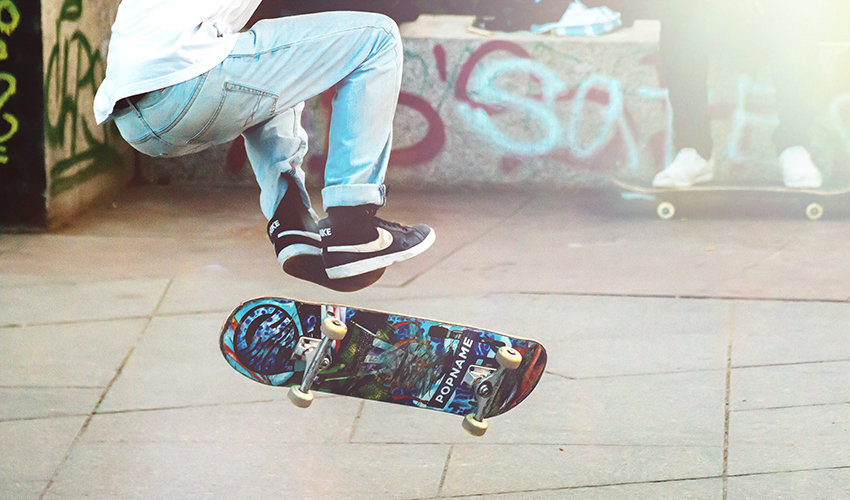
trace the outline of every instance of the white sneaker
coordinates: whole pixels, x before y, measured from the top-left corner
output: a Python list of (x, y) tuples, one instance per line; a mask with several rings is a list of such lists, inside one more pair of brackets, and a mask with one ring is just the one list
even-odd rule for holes
[(707, 182), (713, 180), (714, 170), (714, 163), (713, 159), (705, 160), (694, 148), (683, 148), (677, 155), (671, 164), (656, 175), (653, 181), (653, 187), (677, 187), (682, 188), (691, 186), (696, 183)]
[(814, 164), (808, 151), (802, 145), (789, 148), (782, 152), (779, 159), (785, 186), (791, 188), (819, 188), (822, 184), (822, 175)]

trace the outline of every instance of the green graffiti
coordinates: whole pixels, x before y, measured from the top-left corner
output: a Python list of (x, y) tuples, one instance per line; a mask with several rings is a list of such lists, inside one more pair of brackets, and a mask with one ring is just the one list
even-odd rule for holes
[(68, 36), (63, 36), (63, 28), (80, 20), (83, 12), (81, 0), (65, 0), (56, 23), (56, 45), (52, 48), (45, 69), (44, 100), (45, 131), (48, 147), (65, 152), (67, 156), (49, 167), (51, 190), (54, 195), (74, 188), (91, 179), (114, 170), (122, 161), (120, 154), (113, 144), (117, 141), (117, 131), (112, 124), (100, 127), (90, 121), (91, 109), (80, 109), (82, 96), (94, 96), (105, 73), (105, 61), (99, 49), (95, 50), (84, 33), (77, 28)]
[[(20, 21), (20, 14), (15, 4), (10, 0), (0, 0), (0, 33), (11, 36), (17, 27)], [(17, 133), (19, 125), (16, 117), (9, 113), (4, 113), (0, 116), (9, 126), (9, 130), (0, 137), (0, 164), (8, 164), (9, 160), (7, 153), (7, 148), (4, 144), (8, 141)], [(8, 101), (17, 91), (17, 81), (14, 75), (3, 71), (0, 75), (0, 82), (5, 82), (7, 86), (0, 94), (0, 111)], [(8, 50), (5, 41), (0, 40), (0, 60), (4, 60), (8, 59)]]
[[(0, 33), (10, 36), (17, 27), (20, 20), (20, 15), (15, 4), (10, 0), (0, 0)], [(9, 16), (9, 20), (4, 19), (6, 14)]]

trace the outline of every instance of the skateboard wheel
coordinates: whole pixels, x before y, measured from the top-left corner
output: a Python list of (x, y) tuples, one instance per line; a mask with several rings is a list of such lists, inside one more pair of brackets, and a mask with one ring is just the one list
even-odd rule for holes
[(334, 341), (338, 341), (343, 339), (347, 333), (347, 329), (346, 325), (336, 318), (328, 317), (323, 320), (321, 330), (323, 335)]
[(806, 216), (811, 220), (816, 220), (820, 219), (823, 215), (824, 211), (823, 207), (818, 203), (814, 202), (809, 204), (806, 208)]
[(522, 355), (517, 351), (515, 349), (504, 346), (499, 348), (496, 354), (496, 360), (500, 366), (508, 370), (514, 370), (518, 368), (522, 361)]
[(465, 416), (462, 425), (464, 430), (473, 436), (480, 437), (484, 435), (488, 428), (487, 420), (477, 421), (472, 413)]
[(657, 214), (660, 218), (664, 220), (668, 220), (674, 217), (676, 211), (675, 207), (672, 203), (668, 202), (663, 202), (658, 205), (656, 210)]
[(291, 386), (289, 390), (288, 396), (291, 402), (296, 406), (300, 408), (308, 408), (311, 404), (313, 400), (313, 395), (311, 390), (306, 393), (302, 392), (298, 386)]

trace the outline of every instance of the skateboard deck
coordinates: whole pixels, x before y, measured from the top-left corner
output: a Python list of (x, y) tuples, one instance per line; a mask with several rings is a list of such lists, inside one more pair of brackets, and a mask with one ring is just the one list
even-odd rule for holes
[[(224, 357), (235, 370), (254, 381), (271, 386), (290, 386), (290, 400), (298, 406), (306, 406), (293, 399), (293, 392), (303, 394), (304, 388), (341, 395), (451, 413), (480, 421), (503, 413), (518, 405), (532, 392), (543, 374), (547, 359), (545, 348), (537, 342), (467, 326), (379, 311), (299, 301), (283, 298), (265, 297), (250, 300), (237, 307), (226, 320), (221, 333), (220, 346)], [(334, 322), (345, 331), (341, 340), (331, 340), (325, 329), (328, 321)], [(504, 353), (509, 351), (521, 357), (513, 360), (514, 365), (502, 369)], [(329, 344), (322, 353), (322, 342)], [(316, 375), (309, 374), (312, 366)]]
[(829, 199), (850, 193), (850, 186), (830, 188), (807, 189), (789, 188), (784, 186), (699, 184), (684, 188), (668, 187), (654, 187), (650, 185), (632, 183), (613, 178), (613, 184), (622, 190), (622, 198), (630, 200), (644, 200), (654, 202), (656, 206), (656, 213), (662, 219), (668, 220), (679, 214), (679, 208), (708, 203), (724, 203), (732, 197), (754, 199), (759, 201), (790, 200), (797, 202), (804, 208), (804, 214), (811, 220), (821, 219), (825, 212), (824, 204)]

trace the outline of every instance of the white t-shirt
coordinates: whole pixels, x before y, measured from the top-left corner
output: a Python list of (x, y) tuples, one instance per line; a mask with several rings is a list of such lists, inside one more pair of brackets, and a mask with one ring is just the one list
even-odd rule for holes
[(262, 0), (123, 0), (119, 6), (109, 45), (106, 75), (95, 96), (94, 112), (97, 123), (102, 124), (110, 119), (116, 102), (123, 98), (160, 89), (195, 78), (220, 64), (231, 52), (236, 42), (238, 31), (242, 29)]

